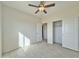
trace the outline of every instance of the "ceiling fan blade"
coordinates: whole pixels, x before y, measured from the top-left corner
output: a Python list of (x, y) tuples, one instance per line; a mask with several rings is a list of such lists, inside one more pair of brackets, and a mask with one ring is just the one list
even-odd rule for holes
[(46, 10), (42, 11), (46, 14), (47, 14), (47, 11)]
[(36, 15), (39, 11), (39, 8), (35, 13)]
[(32, 4), (28, 4), (28, 6), (36, 7), (40, 7)]
[(45, 1), (40, 1), (40, 5), (46, 4), (45, 3)]
[(46, 8), (55, 6), (55, 3), (47, 5), (43, 6)]

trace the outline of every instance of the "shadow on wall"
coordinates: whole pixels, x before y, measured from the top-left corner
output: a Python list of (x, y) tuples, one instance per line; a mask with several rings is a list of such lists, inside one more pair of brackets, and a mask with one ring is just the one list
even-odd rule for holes
[(19, 38), (19, 47), (23, 48), (27, 46), (30, 46), (30, 39), (24, 35), (22, 34), (24, 33), (18, 32)]

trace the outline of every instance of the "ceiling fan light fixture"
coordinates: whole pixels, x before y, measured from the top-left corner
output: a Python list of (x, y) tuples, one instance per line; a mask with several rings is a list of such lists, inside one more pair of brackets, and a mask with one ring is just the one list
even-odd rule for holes
[(39, 7), (39, 11), (43, 12), (45, 9), (44, 7)]

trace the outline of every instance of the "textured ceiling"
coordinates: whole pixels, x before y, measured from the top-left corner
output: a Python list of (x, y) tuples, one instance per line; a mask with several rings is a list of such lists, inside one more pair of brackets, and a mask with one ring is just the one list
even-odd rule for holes
[(6, 1), (2, 2), (3, 4), (8, 6), (11, 7), (15, 8), (24, 12), (31, 14), (40, 18), (42, 18), (50, 15), (57, 11), (61, 10), (65, 8), (72, 7), (70, 6), (75, 6), (79, 5), (79, 2), (75, 1), (77, 2), (75, 2), (69, 1), (71, 2), (67, 1), (46, 1), (46, 3), (44, 4), (56, 3), (55, 7), (51, 7), (46, 9), (47, 13), (48, 14), (41, 13), (43, 12), (38, 12), (37, 14), (33, 13), (37, 10), (35, 7), (31, 7), (27, 5), (30, 3), (31, 4), (38, 5), (39, 3), (39, 1)]

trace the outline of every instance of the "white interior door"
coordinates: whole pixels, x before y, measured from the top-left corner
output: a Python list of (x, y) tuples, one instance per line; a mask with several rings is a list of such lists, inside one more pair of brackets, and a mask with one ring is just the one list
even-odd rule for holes
[(53, 26), (54, 30), (54, 42), (57, 43), (62, 44), (62, 21), (58, 21), (54, 23), (54, 28)]
[(47, 23), (43, 24), (43, 39), (46, 40), (47, 40), (47, 24), (45, 24)]

